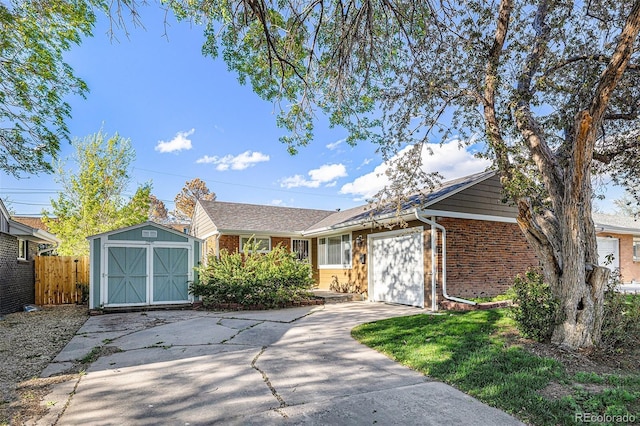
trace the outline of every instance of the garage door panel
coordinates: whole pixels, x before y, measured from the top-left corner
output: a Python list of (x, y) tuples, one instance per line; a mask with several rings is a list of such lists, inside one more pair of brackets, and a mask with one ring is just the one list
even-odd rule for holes
[(597, 240), (598, 262), (600, 266), (605, 266), (612, 270), (619, 268), (619, 240), (616, 238), (606, 238), (598, 237)]
[(153, 302), (171, 302), (188, 301), (188, 283), (189, 277), (188, 250), (185, 248), (155, 248), (153, 258)]
[(373, 292), (373, 300), (390, 302), (422, 307), (424, 302), (424, 272), (423, 239), (421, 231), (408, 232), (394, 235), (373, 237), (372, 248), (373, 257), (372, 262)]
[(107, 304), (143, 304), (147, 302), (147, 277), (146, 248), (130, 247), (109, 247), (107, 251), (108, 258), (107, 263), (108, 267), (107, 272)]

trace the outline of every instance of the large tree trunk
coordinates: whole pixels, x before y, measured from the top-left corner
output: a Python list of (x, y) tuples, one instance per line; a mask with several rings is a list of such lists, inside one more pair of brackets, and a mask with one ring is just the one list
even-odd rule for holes
[(604, 290), (609, 276), (609, 268), (597, 266), (597, 253), (595, 229), (591, 218), (590, 203), (583, 205), (573, 204), (566, 209), (560, 217), (551, 216), (549, 211), (545, 215), (534, 214), (528, 203), (523, 200), (520, 205), (519, 225), (539, 258), (545, 280), (551, 287), (553, 294), (561, 301), (561, 315), (552, 335), (552, 343), (573, 349), (587, 348), (596, 345), (600, 342), (603, 313)]
[[(609, 275), (609, 269), (598, 265), (596, 233), (592, 217), (591, 165), (595, 134), (590, 113), (585, 111), (577, 116), (569, 160), (560, 171), (561, 179), (544, 178), (552, 207), (541, 212), (534, 210), (527, 199), (520, 200), (518, 223), (540, 259), (546, 281), (551, 287), (554, 295), (560, 300), (562, 308), (561, 317), (553, 332), (552, 343), (575, 349), (590, 347), (600, 342), (603, 313), (604, 291)], [(547, 171), (548, 176), (553, 175), (552, 171)]]

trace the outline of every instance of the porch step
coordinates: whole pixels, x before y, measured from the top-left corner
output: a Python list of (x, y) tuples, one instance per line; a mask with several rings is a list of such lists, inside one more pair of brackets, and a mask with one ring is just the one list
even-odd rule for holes
[(314, 296), (323, 300), (325, 304), (336, 303), (344, 303), (356, 301), (360, 301), (364, 300), (362, 294), (346, 293), (341, 293), (332, 291), (324, 290), (312, 290)]

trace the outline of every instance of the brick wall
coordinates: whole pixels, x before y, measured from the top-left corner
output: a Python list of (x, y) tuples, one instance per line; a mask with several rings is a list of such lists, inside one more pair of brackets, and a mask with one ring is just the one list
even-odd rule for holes
[[(463, 219), (442, 218), (437, 221), (447, 229), (447, 293), (451, 296), (455, 296), (464, 298), (494, 296), (503, 293), (512, 286), (515, 276), (525, 272), (529, 267), (538, 265), (538, 261), (533, 251), (529, 246), (517, 224)], [(439, 263), (442, 259), (442, 250), (439, 246)]]
[(622, 282), (627, 283), (640, 281), (640, 262), (635, 262), (633, 256), (633, 235), (605, 233), (600, 233), (597, 237), (611, 237), (619, 239), (619, 263)]
[(274, 248), (279, 244), (280, 244), (284, 247), (290, 250), (291, 242), (291, 238), (289, 237), (271, 237), (271, 247)]
[(33, 258), (36, 252), (37, 248), (36, 243), (29, 243), (29, 260), (25, 261), (17, 261), (18, 247), (18, 240), (14, 237), (8, 234), (0, 233), (0, 314), (6, 314), (22, 310), (24, 304), (31, 304), (35, 302), (35, 288), (34, 265)]
[(222, 235), (219, 240), (219, 248), (221, 252), (224, 248), (230, 253), (234, 253), (239, 251), (239, 245), (240, 239), (238, 235)]

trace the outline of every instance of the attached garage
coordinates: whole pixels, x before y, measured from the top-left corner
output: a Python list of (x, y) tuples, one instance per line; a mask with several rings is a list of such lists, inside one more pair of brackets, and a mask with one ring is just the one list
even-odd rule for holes
[(151, 222), (141, 224), (89, 237), (90, 245), (90, 308), (107, 307), (127, 307), (191, 303), (193, 299), (188, 291), (190, 283), (196, 278), (194, 268), (200, 259), (201, 241), (194, 237)]
[(603, 237), (598, 237), (597, 239), (598, 261), (599, 265), (606, 266), (610, 269), (614, 270), (620, 267), (619, 242), (619, 238)]
[(413, 228), (372, 234), (368, 236), (369, 245), (368, 250), (370, 254), (369, 265), (369, 290), (370, 300), (402, 304), (420, 307), (424, 307), (424, 239), (422, 226)]

